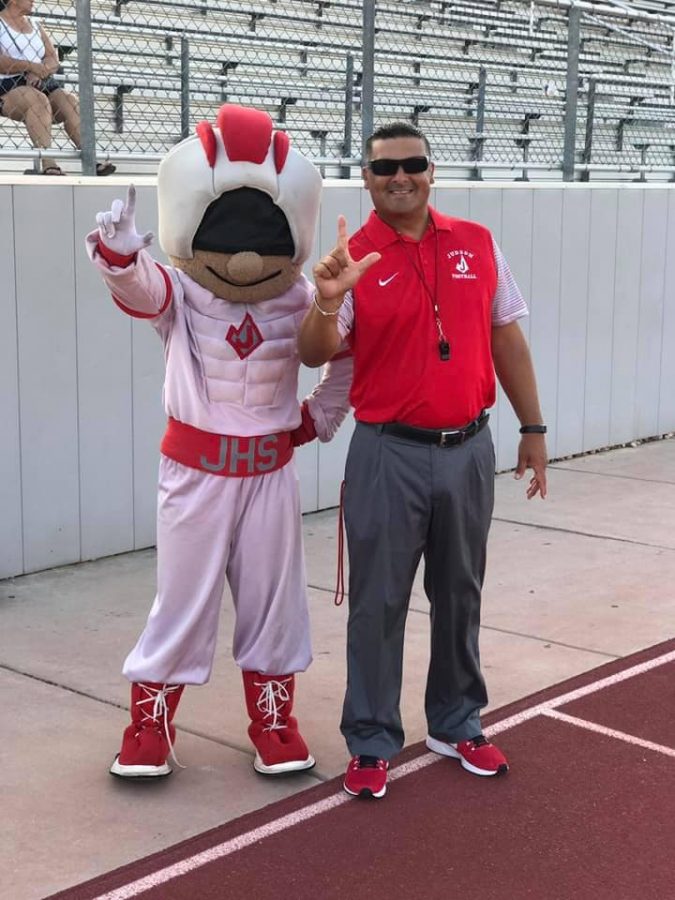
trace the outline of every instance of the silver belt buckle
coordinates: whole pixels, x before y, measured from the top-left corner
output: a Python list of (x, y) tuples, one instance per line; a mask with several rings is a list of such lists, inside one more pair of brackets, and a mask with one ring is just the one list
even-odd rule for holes
[(438, 446), (442, 448), (448, 446), (447, 440), (451, 437), (462, 433), (458, 430), (452, 430), (450, 431), (441, 431), (441, 435), (439, 441)]

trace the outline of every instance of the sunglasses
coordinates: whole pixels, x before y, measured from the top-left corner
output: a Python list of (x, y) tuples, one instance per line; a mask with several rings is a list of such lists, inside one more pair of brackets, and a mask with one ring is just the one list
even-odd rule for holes
[(393, 159), (381, 158), (368, 161), (368, 167), (376, 176), (395, 176), (400, 166), (406, 174), (420, 174), (428, 169), (430, 162), (427, 156), (415, 156), (402, 159)]

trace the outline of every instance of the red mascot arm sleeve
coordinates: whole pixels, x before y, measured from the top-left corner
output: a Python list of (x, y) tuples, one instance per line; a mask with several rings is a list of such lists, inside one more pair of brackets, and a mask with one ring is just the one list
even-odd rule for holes
[(291, 438), (293, 446), (300, 446), (315, 439), (317, 434), (314, 422), (309, 410), (306, 400), (301, 406), (301, 413), (302, 419), (301, 423), (296, 429), (291, 432)]
[(120, 255), (106, 246), (103, 242), (99, 240), (97, 248), (101, 256), (108, 265), (121, 268), (126, 268), (134, 261), (137, 255), (136, 253), (129, 255)]

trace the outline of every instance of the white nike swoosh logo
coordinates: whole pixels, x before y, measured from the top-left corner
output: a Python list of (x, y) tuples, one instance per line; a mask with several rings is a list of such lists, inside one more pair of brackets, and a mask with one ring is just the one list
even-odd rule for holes
[(379, 279), (378, 282), (379, 286), (383, 287), (389, 284), (398, 274), (398, 272), (397, 272), (385, 279)]

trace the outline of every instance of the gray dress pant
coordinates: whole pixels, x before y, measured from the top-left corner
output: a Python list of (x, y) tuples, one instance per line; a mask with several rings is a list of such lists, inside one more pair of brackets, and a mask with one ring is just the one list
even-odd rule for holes
[(485, 568), (487, 539), (493, 510), (495, 458), (489, 426), (460, 445), (443, 448), (381, 433), (377, 426), (357, 422), (346, 463), (344, 509), (350, 566), (347, 660), (348, 677), (341, 729), (352, 755), (368, 754), (388, 760), (404, 746), (400, 707), (404, 634), (412, 582), (423, 554), (425, 562), (424, 588), (430, 604), (431, 648), (425, 700), (425, 709), (430, 736), (453, 743), (481, 733), (479, 710), (487, 704), (486, 687), (480, 670), (479, 639), (481, 591)]

